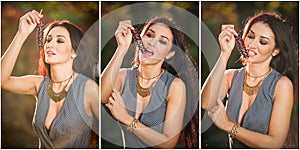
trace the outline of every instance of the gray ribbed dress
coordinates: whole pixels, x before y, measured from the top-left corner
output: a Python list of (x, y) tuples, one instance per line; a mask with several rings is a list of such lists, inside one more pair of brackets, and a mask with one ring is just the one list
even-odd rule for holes
[[(273, 101), (274, 103), (273, 97), (276, 85), (281, 76), (281, 74), (274, 69), (267, 77), (263, 82), (260, 88), (253, 104), (244, 115), (243, 119), (240, 126), (249, 130), (265, 134), (267, 134), (269, 127), (270, 120), (273, 106)], [(237, 123), (238, 121), (240, 109), (242, 102), (243, 87), (243, 83), (245, 72), (245, 67), (235, 71), (232, 81), (232, 85), (230, 89), (229, 94), (227, 108), (226, 112), (228, 117), (231, 122)], [(232, 148), (249, 148), (249, 147), (237, 140), (233, 139), (230, 144)]]
[[(171, 84), (174, 79), (174, 75), (170, 74), (168, 71), (164, 71), (160, 78), (155, 85), (149, 102), (144, 111), (141, 115), (139, 119), (140, 122), (158, 132), (162, 133), (165, 119), (167, 102), (168, 91)], [(136, 83), (137, 68), (133, 69), (128, 69), (125, 81), (124, 86), (122, 97), (126, 106), (128, 112), (133, 118), (135, 115), (137, 98)], [(125, 134), (126, 147), (131, 148), (144, 148), (149, 146), (143, 142), (134, 134), (127, 131), (127, 127), (123, 126), (124, 136)]]
[(79, 74), (74, 80), (69, 89), (64, 103), (59, 113), (53, 121), (48, 132), (45, 126), (45, 120), (49, 109), (50, 99), (46, 91), (46, 89), (50, 82), (49, 78), (45, 78), (41, 83), (39, 89), (37, 102), (33, 120), (33, 126), (39, 138), (40, 144), (39, 148), (88, 148), (89, 144), (90, 137), (91, 131), (90, 127), (93, 125), (94, 116), (88, 116), (85, 110), (84, 105), (84, 90), (86, 83), (86, 81), (90, 79), (83, 75)]

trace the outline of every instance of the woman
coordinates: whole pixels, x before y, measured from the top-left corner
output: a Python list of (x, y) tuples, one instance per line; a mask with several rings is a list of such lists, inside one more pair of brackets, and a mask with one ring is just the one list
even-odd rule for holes
[[(280, 148), (284, 145), (289, 129), (290, 120), (294, 98), (297, 90), (297, 72), (295, 52), (289, 29), (283, 20), (274, 13), (263, 12), (249, 19), (243, 31), (243, 37), (249, 58), (241, 58), (245, 67), (238, 69), (231, 69), (225, 70), (227, 62), (234, 47), (235, 41), (234, 35), (237, 35), (233, 25), (224, 25), (222, 31), (219, 36), (219, 41), (221, 49), (221, 53), (219, 59), (203, 87), (201, 97), (203, 109), (208, 110), (208, 114), (214, 122), (216, 126), (230, 135), (230, 144), (231, 148)], [(226, 113), (222, 100), (228, 93), (228, 99)]]
[[(104, 71), (101, 78), (101, 97), (102, 103), (106, 103), (106, 105), (116, 120), (123, 124), (122, 125), (125, 138), (124, 146), (132, 148), (143, 148), (147, 147), (162, 148), (172, 148), (179, 146), (178, 141), (184, 147), (198, 148), (198, 112), (195, 112), (198, 102), (197, 93), (197, 81), (193, 77), (197, 76), (196, 71), (191, 69), (191, 66), (187, 65), (189, 60), (188, 53), (184, 43), (183, 33), (178, 30), (170, 18), (162, 17), (155, 17), (146, 24), (141, 33), (141, 38), (145, 47), (145, 53), (137, 49), (135, 55), (134, 66), (131, 68), (120, 68), (125, 55), (128, 51), (132, 40), (132, 34), (131, 30), (134, 30), (130, 20), (121, 21), (118, 28), (115, 33), (118, 46), (116, 52)], [(185, 122), (190, 122), (186, 131), (181, 133), (182, 128), (185, 126)], [(170, 65), (173, 63), (177, 63), (177, 65)], [(180, 137), (181, 134), (186, 137)], [(191, 120), (192, 115), (195, 117)], [(192, 71), (195, 71), (193, 75)]]
[(25, 40), (40, 22), (43, 15), (34, 10), (27, 13), (20, 18), (18, 30), (13, 40), (1, 60), (1, 88), (8, 91), (18, 94), (26, 94), (36, 96), (36, 108), (33, 120), (33, 126), (40, 140), (40, 148), (88, 148), (89, 146), (92, 131), (98, 133), (96, 124), (98, 123), (99, 114), (98, 87), (97, 83), (93, 81), (95, 78), (95, 70), (90, 57), (86, 51), (86, 41), (80, 42), (84, 34), (77, 26), (68, 21), (55, 21), (48, 24), (44, 31), (43, 46), (40, 53), (39, 71), (40, 75), (28, 75), (20, 77), (11, 76), (18, 55)]

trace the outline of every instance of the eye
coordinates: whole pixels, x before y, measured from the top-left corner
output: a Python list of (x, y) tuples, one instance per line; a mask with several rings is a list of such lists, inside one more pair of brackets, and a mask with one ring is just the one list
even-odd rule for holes
[(263, 45), (267, 45), (268, 43), (268, 42), (264, 40), (260, 40), (260, 43)]
[(46, 43), (49, 43), (52, 39), (53, 38), (50, 37), (46, 38)]
[(146, 36), (150, 38), (153, 37), (151, 33), (146, 33)]
[(250, 34), (247, 34), (247, 38), (252, 39), (254, 38), (254, 35)]
[(57, 43), (64, 43), (64, 40), (60, 39), (59, 40), (58, 38)]
[(168, 44), (167, 43), (167, 42), (163, 40), (159, 40), (160, 43), (164, 45)]

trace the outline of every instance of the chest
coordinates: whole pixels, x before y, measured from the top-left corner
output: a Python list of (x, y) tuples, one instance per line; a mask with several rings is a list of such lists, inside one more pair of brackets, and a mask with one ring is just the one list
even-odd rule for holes
[(239, 112), (239, 116), (238, 121), (241, 125), (241, 123), (246, 113), (251, 107), (255, 101), (256, 95), (249, 96), (243, 92), (242, 100)]

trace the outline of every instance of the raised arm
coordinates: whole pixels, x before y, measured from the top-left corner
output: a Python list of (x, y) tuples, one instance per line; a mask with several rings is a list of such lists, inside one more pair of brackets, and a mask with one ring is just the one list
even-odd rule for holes
[(19, 19), (19, 27), (17, 32), (13, 40), (1, 59), (1, 88), (8, 91), (19, 94), (27, 94), (36, 95), (37, 93), (37, 85), (42, 79), (42, 77), (38, 76), (31, 75), (20, 77), (15, 77), (11, 76), (11, 74), (15, 65), (17, 58), (22, 47), (25, 41), (30, 34), (35, 28), (40, 19), (43, 15), (34, 10), (32, 11), (27, 13)]
[(113, 88), (120, 90), (121, 84), (122, 82), (120, 78), (119, 79), (120, 73), (120, 68), (124, 58), (128, 50), (131, 43), (132, 39), (131, 29), (133, 29), (130, 19), (125, 21), (121, 21), (115, 33), (115, 35), (117, 42), (118, 46), (112, 58), (104, 70), (101, 76), (101, 101), (102, 103), (106, 103), (108, 99), (112, 92)]
[(235, 40), (233, 35), (236, 34), (232, 26), (226, 26), (220, 34), (219, 37), (219, 41), (221, 49), (221, 53), (219, 58), (213, 69), (206, 80), (201, 91), (201, 107), (206, 110), (208, 110), (217, 105), (216, 100), (218, 99), (222, 99), (226, 96), (229, 86), (233, 73), (233, 71), (226, 71), (226, 67), (227, 63), (235, 44)]

